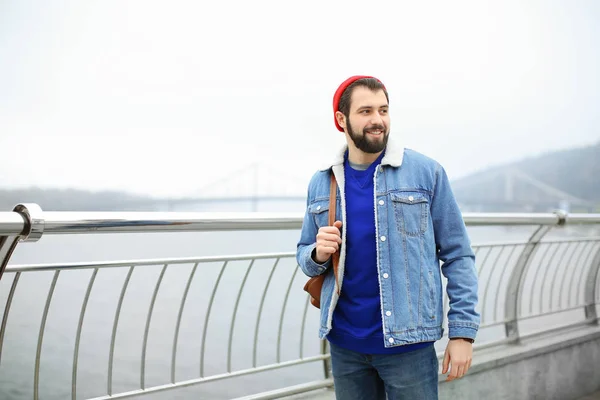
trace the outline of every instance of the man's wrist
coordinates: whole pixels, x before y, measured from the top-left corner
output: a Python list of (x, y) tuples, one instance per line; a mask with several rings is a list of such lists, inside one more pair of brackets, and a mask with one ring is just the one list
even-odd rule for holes
[(464, 340), (472, 344), (474, 343), (474, 339), (470, 338), (462, 337), (455, 337), (450, 339), (451, 340)]
[(328, 259), (323, 262), (318, 261), (317, 259), (316, 252), (316, 248), (314, 248), (311, 253), (311, 259), (317, 264), (323, 266), (330, 260)]

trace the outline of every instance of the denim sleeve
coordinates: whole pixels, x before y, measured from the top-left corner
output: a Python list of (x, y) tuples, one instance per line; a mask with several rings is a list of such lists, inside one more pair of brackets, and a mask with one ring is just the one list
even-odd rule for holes
[(478, 298), (478, 281), (475, 266), (475, 257), (462, 215), (454, 196), (446, 173), (443, 167), (438, 166), (434, 191), (431, 207), (431, 213), (438, 256), (442, 263), (442, 273), (447, 279), (447, 292), (449, 299), (448, 324), (449, 338), (458, 337), (465, 337), (475, 339), (480, 323), (480, 317), (476, 309)]
[(327, 260), (324, 264), (320, 264), (313, 260), (312, 255), (313, 250), (316, 248), (316, 236), (318, 232), (318, 228), (314, 220), (308, 210), (308, 206), (310, 199), (310, 188), (307, 198), (306, 210), (304, 217), (299, 241), (297, 244), (296, 259), (299, 266), (305, 275), (311, 277), (323, 274), (331, 264), (331, 258)]

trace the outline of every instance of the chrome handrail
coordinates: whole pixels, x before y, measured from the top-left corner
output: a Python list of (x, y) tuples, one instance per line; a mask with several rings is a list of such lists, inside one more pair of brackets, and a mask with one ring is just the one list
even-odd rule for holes
[[(300, 229), (304, 215), (300, 213), (221, 212), (216, 213), (196, 212), (78, 212), (58, 211), (42, 212), (36, 204), (20, 204), (11, 212), (0, 212), (0, 235), (24, 235), (27, 224), (22, 219), (28, 220), (44, 234), (105, 233), (164, 232), (196, 232), (219, 231)], [(505, 226), (530, 225), (553, 226), (564, 224), (600, 224), (600, 214), (567, 214), (558, 210), (554, 213), (464, 213), (463, 218), (467, 226)], [(37, 211), (33, 220), (28, 214), (33, 208)]]

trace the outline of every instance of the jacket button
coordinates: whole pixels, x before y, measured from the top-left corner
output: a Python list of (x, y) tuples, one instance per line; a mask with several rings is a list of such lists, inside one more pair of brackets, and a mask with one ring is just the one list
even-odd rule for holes
[(380, 240), (381, 238), (381, 241), (385, 241), (386, 239), (386, 237), (385, 236), (381, 236)]
[(379, 200), (379, 205), (384, 205), (385, 201), (384, 203), (384, 200)]
[(409, 196), (408, 199), (408, 200), (412, 202), (414, 199), (414, 197), (413, 196)]
[(389, 276), (388, 273), (384, 273), (383, 276), (386, 280)]
[(317, 211), (321, 209), (321, 206), (317, 206), (316, 211), (317, 209)]
[(391, 312), (389, 311), (387, 311), (386, 314), (386, 316), (391, 316)]
[(394, 340), (391, 336), (388, 341), (391, 343), (394, 343)]

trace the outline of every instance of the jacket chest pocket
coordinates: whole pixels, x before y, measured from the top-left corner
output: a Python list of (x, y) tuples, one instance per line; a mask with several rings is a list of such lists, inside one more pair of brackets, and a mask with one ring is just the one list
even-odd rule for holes
[(318, 228), (325, 226), (328, 226), (329, 212), (329, 200), (316, 200), (309, 205), (308, 210), (312, 216)]
[(427, 198), (423, 193), (417, 192), (398, 192), (389, 194), (393, 205), (397, 224), (401, 232), (409, 236), (418, 236), (426, 233), (428, 222), (428, 213), (429, 203)]

